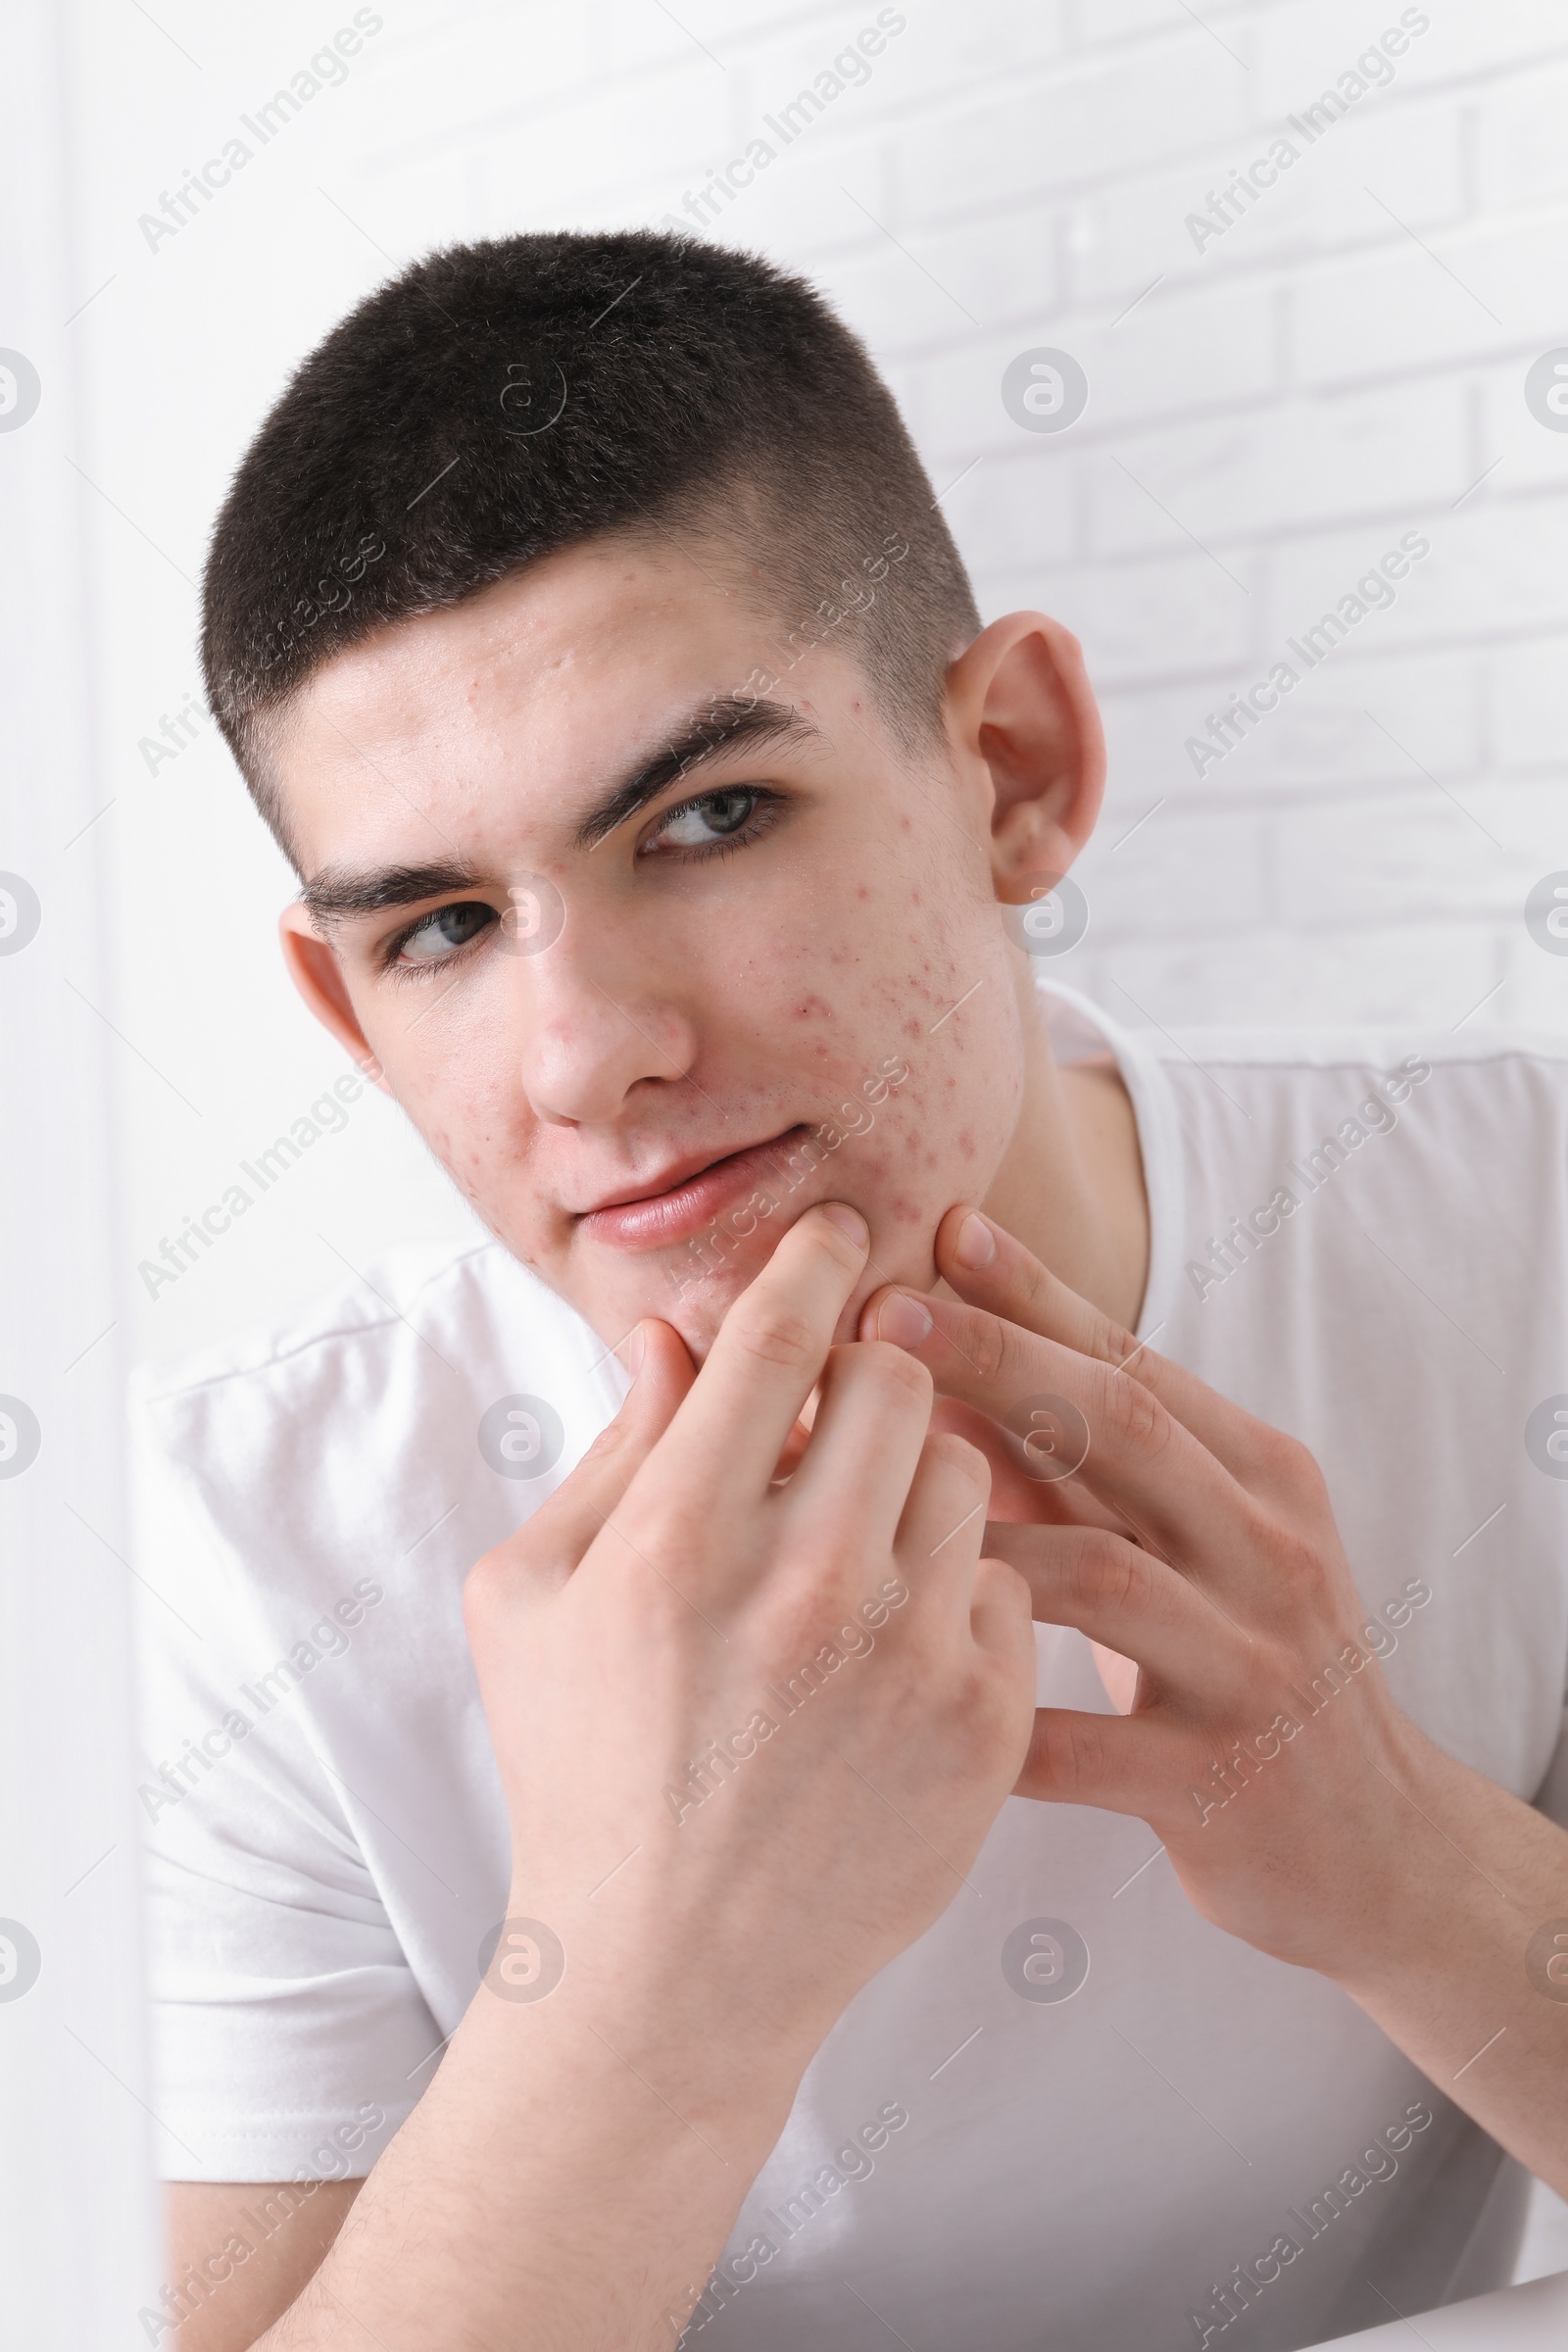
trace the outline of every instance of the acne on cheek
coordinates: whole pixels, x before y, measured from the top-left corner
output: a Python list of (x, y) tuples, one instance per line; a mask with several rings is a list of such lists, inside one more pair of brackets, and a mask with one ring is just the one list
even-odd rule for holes
[(482, 1152), (469, 1142), (458, 1147), (445, 1125), (434, 1125), (422, 1131), (428, 1150), (466, 1198), (473, 1200), (480, 1186), (484, 1164)]
[(519, 1202), (526, 1199), (533, 1121), (522, 1115), (502, 1075), (476, 1072), (466, 1082), (462, 1071), (450, 1073), (445, 1084), (426, 1071), (427, 1094), (439, 1095), (443, 1116), (412, 1115), (430, 1152), (482, 1220), (523, 1262), (536, 1263), (539, 1250), (522, 1246), (540, 1242), (525, 1208), (519, 1220)]
[[(944, 1168), (952, 1194), (984, 1189), (1002, 1157), (1013, 1129), (1022, 1087), (1021, 1041), (1013, 1041), (1008, 1030), (999, 1039), (994, 1021), (976, 1018), (976, 1006), (963, 1006), (932, 1034), (931, 1023), (922, 1024), (919, 1042), (905, 1049), (912, 1079), (901, 1092), (896, 1123), (889, 1126), (888, 1141), (899, 1152), (900, 1171), (906, 1181), (917, 1167), (925, 1182), (940, 1182)], [(932, 1017), (934, 1023), (955, 1000), (952, 996)], [(938, 1205), (938, 1214), (952, 1202), (944, 1199)]]
[(941, 1167), (941, 1153), (928, 1150), (923, 1092), (916, 1083), (907, 1084), (888, 1103), (872, 1139), (857, 1148), (865, 1198), (876, 1197), (879, 1215), (895, 1227), (920, 1229), (929, 1238), (948, 1203), (937, 1200), (934, 1191), (924, 1198), (906, 1188), (917, 1170), (933, 1171)]

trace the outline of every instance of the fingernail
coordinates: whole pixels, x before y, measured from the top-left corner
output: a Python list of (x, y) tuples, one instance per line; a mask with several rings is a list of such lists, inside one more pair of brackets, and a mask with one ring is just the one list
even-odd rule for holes
[(879, 1339), (910, 1350), (917, 1348), (929, 1335), (933, 1327), (933, 1318), (925, 1306), (917, 1299), (906, 1294), (894, 1293), (884, 1299), (878, 1311), (877, 1334)]
[(994, 1259), (997, 1250), (995, 1235), (986, 1220), (974, 1211), (965, 1216), (959, 1229), (955, 1246), (955, 1254), (960, 1264), (971, 1269), (981, 1269)]
[(859, 1250), (867, 1250), (869, 1237), (867, 1223), (859, 1212), (849, 1204), (835, 1201), (821, 1204), (822, 1214), (847, 1236)]
[(618, 1343), (616, 1351), (634, 1379), (640, 1369), (645, 1350), (645, 1337), (640, 1323)]

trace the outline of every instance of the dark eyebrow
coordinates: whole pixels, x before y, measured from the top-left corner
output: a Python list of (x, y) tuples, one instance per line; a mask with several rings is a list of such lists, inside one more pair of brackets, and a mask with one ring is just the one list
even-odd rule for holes
[(326, 866), (301, 890), (299, 901), (317, 923), (325, 924), (347, 915), (374, 912), (447, 896), (475, 894), (486, 886), (476, 870), (459, 861), (445, 861), (421, 866), (399, 865), (367, 871)]
[(691, 769), (742, 747), (784, 742), (805, 742), (820, 732), (793, 706), (765, 701), (724, 697), (699, 707), (681, 720), (678, 732), (665, 746), (645, 760), (581, 821), (574, 836), (574, 848), (591, 850)]
[[(820, 731), (788, 704), (727, 697), (698, 706), (681, 719), (673, 737), (658, 751), (643, 758), (579, 823), (572, 840), (574, 848), (590, 851), (685, 773), (742, 746), (813, 739)], [(318, 924), (446, 897), (481, 895), (498, 887), (498, 878), (457, 859), (421, 865), (401, 864), (380, 868), (323, 867), (302, 890), (299, 902)]]

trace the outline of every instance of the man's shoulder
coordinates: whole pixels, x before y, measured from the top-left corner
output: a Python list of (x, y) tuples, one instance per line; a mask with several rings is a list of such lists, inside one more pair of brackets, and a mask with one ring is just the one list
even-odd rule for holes
[[(1219, 1115), (1244, 1091), (1283, 1109), (1339, 1079), (1348, 1085), (1399, 1071), (1447, 1072), (1459, 1083), (1436, 1092), (1463, 1096), (1469, 1103), (1489, 1094), (1502, 1106), (1511, 1101), (1526, 1119), (1546, 1105), (1568, 1103), (1568, 1036), (1512, 1026), (1467, 1024), (1489, 1003), (1485, 997), (1449, 1026), (1427, 1021), (1270, 1025), (1219, 1022), (1156, 1024), (1150, 1017), (1130, 1028), (1095, 1001), (1054, 981), (1040, 981), (1054, 1043), (1064, 1061), (1110, 1047), (1139, 1103), (1141, 1117), (1158, 1128), (1179, 1101), (1182, 1126), (1189, 1129), (1200, 1110)], [(1212, 1075), (1221, 1068), (1227, 1073), (1222, 1087)]]
[(131, 1390), (140, 1402), (150, 1403), (270, 1374), (302, 1358), (320, 1360), (336, 1350), (362, 1350), (395, 1337), (411, 1311), (422, 1303), (436, 1305), (485, 1282), (485, 1262), (497, 1250), (497, 1244), (405, 1242), (379, 1252), (340, 1280), (280, 1314), (260, 1318), (180, 1356), (146, 1361), (131, 1375)]
[(1238, 1070), (1251, 1067), (1287, 1082), (1293, 1074), (1339, 1070), (1352, 1073), (1398, 1068), (1405, 1061), (1491, 1074), (1503, 1083), (1535, 1069), (1550, 1087), (1568, 1086), (1568, 1039), (1538, 1031), (1494, 1027), (1470, 1032), (1432, 1025), (1384, 1023), (1265, 1028), (1225, 1024), (1186, 1024), (1171, 1032), (1140, 1032), (1140, 1042), (1152, 1057), (1172, 1065), (1226, 1064)]
[(183, 1356), (145, 1363), (130, 1377), (130, 1411), (143, 1428), (232, 1422), (255, 1434), (272, 1406), (293, 1422), (348, 1404), (372, 1417), (378, 1401), (396, 1400), (402, 1422), (417, 1414), (420, 1396), (490, 1383), (503, 1363), (526, 1367), (530, 1359), (581, 1358), (593, 1337), (577, 1315), (496, 1241), (406, 1242), (382, 1250), (303, 1304), (275, 1317), (264, 1318)]
[[(215, 1544), (227, 1549), (245, 1580), (273, 1589), (302, 1590), (356, 1549), (398, 1557), (413, 1538), (446, 1522), (470, 1556), (505, 1533), (557, 1484), (618, 1406), (626, 1377), (588, 1323), (499, 1244), (402, 1244), (359, 1262), (353, 1274), (294, 1311), (258, 1322), (178, 1360), (144, 1366), (133, 1376), (129, 1399), (133, 1491), (139, 1538), (164, 1554), (196, 1540), (193, 1573), (206, 1592)], [(537, 1470), (513, 1470), (514, 1455), (483, 1434), (498, 1414), (508, 1434), (523, 1413), (552, 1438)], [(435, 1547), (418, 1555), (421, 1573), (433, 1572)]]
[(1158, 1075), (1188, 1152), (1246, 1161), (1255, 1152), (1270, 1152), (1304, 1125), (1388, 1128), (1407, 1103), (1414, 1119), (1400, 1157), (1456, 1154), (1464, 1166), (1502, 1165), (1520, 1180), (1568, 1152), (1568, 1039), (1521, 1029), (1491, 1028), (1471, 1034), (1461, 1028), (1384, 1024), (1265, 1030), (1232, 1025), (1138, 1034), (1138, 1048)]

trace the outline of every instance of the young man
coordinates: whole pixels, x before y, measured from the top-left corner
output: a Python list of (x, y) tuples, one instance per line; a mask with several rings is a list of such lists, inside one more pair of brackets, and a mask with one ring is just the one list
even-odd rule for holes
[(404, 1251), (308, 1312), (141, 1385), (147, 1556), (162, 1597), (149, 1695), (159, 2076), (175, 2256), (147, 2336), (191, 2347), (727, 2345), (1297, 2346), (1506, 2278), (1528, 2167), (1568, 2187), (1568, 1754), (1563, 1730), (1568, 1071), (1552, 1053), (1446, 1037), (1131, 1039), (1048, 978), (1102, 783), (1102, 732), (1075, 641), (1038, 613), (980, 622), (928, 481), (866, 355), (807, 287), (752, 259), (651, 235), (550, 236), (449, 251), (371, 296), (300, 369), (239, 469), (211, 551), (204, 650), (214, 711), (304, 887), (282, 940), (306, 1002), (409, 1114), (496, 1241)]

